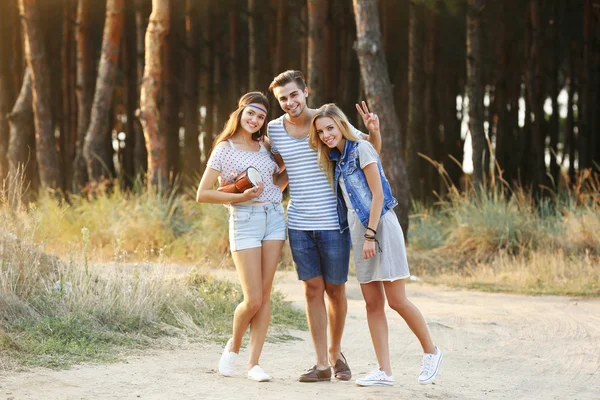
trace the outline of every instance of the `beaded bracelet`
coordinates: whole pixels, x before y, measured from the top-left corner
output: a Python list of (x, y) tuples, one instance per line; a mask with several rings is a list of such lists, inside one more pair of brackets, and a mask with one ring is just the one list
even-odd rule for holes
[(372, 241), (373, 241), (377, 244), (378, 252), (382, 253), (382, 250), (379, 242), (375, 235), (370, 235), (367, 233), (365, 233), (364, 236), (365, 240)]

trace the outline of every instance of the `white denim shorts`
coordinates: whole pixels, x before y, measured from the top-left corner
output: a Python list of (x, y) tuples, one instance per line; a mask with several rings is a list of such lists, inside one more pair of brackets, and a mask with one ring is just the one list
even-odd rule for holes
[(286, 240), (287, 236), (286, 231), (286, 223), (284, 210), (281, 203), (265, 203), (267, 204), (253, 205), (229, 206), (229, 236), (230, 248), (232, 252), (252, 248), (261, 247), (264, 240)]

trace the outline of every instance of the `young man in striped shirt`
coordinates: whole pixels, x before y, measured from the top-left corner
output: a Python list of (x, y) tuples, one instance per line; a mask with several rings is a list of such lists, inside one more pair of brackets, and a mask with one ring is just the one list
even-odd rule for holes
[[(275, 77), (269, 88), (286, 114), (268, 123), (268, 134), (272, 152), (280, 165), (285, 165), (289, 178), (290, 200), (288, 207), (288, 231), (290, 244), (299, 279), (304, 282), (307, 318), (316, 354), (317, 363), (298, 378), (302, 382), (327, 381), (331, 379), (330, 363), (338, 380), (351, 380), (350, 369), (341, 351), (341, 341), (347, 310), (345, 284), (347, 280), (350, 251), (349, 229), (341, 233), (337, 215), (337, 199), (327, 178), (318, 165), (317, 154), (308, 144), (310, 122), (316, 110), (306, 106), (308, 91), (301, 71), (288, 70)], [(381, 147), (381, 137), (379, 132), (371, 132), (368, 136), (355, 129), (356, 135), (369, 140), (378, 152)], [(365, 122), (374, 117), (363, 101), (362, 107), (356, 106)], [(330, 346), (327, 352), (327, 329), (329, 322)], [(325, 306), (323, 293), (327, 293), (329, 308)]]

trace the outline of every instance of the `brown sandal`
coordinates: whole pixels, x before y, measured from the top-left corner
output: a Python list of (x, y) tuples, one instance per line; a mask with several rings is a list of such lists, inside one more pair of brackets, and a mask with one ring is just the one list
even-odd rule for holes
[(334, 369), (335, 378), (342, 381), (348, 381), (351, 379), (352, 375), (346, 359), (344, 355), (340, 352), (342, 358), (337, 360), (333, 369)]
[(327, 368), (326, 370), (318, 370), (315, 364), (312, 368), (308, 369), (306, 373), (302, 374), (299, 378), (299, 382), (310, 382), (331, 381), (331, 368)]

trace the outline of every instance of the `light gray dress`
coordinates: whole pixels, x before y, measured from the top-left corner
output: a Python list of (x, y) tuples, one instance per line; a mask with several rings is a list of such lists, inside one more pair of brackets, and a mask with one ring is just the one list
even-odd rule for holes
[[(348, 220), (358, 281), (362, 284), (377, 281), (393, 281), (406, 278), (410, 276), (403, 233), (395, 212), (391, 209), (381, 217), (377, 229), (377, 238), (383, 251), (379, 252), (376, 245), (376, 255), (368, 260), (364, 260), (362, 252), (365, 240), (364, 236), (366, 229), (354, 211), (347, 193), (344, 180), (340, 176), (340, 187), (348, 208)], [(362, 170), (367, 165), (377, 161), (378, 157), (377, 153), (369, 142), (361, 142), (358, 147), (360, 166)]]

